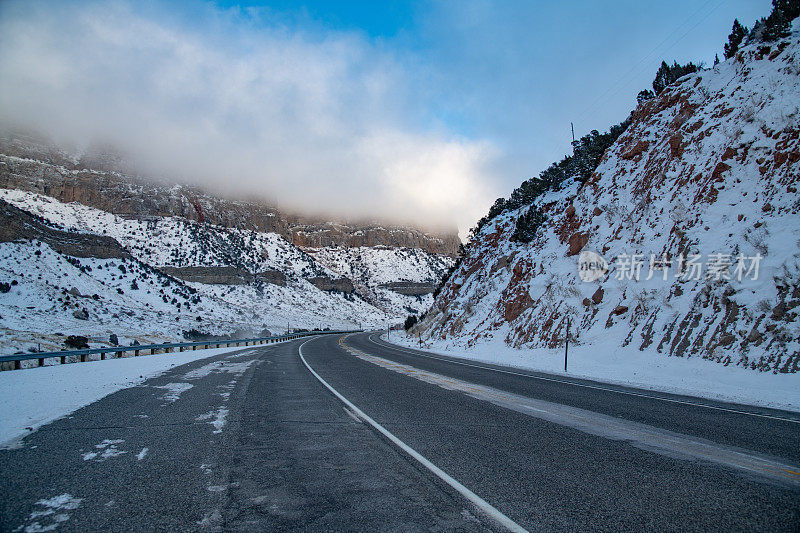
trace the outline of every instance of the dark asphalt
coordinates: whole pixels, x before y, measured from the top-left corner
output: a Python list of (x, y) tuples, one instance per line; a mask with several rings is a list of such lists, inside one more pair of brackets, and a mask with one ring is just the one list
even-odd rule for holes
[[(350, 336), (346, 344), (361, 350), (422, 369), (538, 399), (580, 408), (677, 432), (708, 439), (715, 442), (788, 459), (800, 464), (800, 413), (729, 403), (595, 382), (573, 378), (455, 359), (390, 344), (381, 340), (378, 333)], [(493, 372), (465, 364), (497, 369), (503, 372)], [(704, 409), (690, 404), (701, 404), (721, 409)], [(752, 416), (731, 411), (740, 411), (764, 416)], [(656, 398), (665, 398), (673, 401), (665, 402)], [(576, 384), (570, 387), (565, 381)]]
[[(342, 336), (334, 335), (265, 347), (251, 348), (175, 368), (137, 387), (119, 391), (29, 435), (19, 449), (0, 451), (0, 531), (59, 525), (58, 531), (312, 530), (317, 531), (485, 531), (491, 524), (479, 521), (462, 498), (348, 412), (303, 366), (297, 354), (301, 343), (307, 362), (331, 385), (377, 422), (502, 512), (531, 531), (595, 530), (720, 531), (797, 531), (800, 527), (800, 490), (795, 486), (713, 464), (674, 458), (536, 418), (377, 366), (347, 353), (337, 344)], [(457, 365), (378, 345), (366, 334), (349, 336), (344, 342), (370, 354), (473, 383), (630, 420), (797, 462), (800, 425), (770, 418), (761, 418)], [(170, 383), (192, 384), (172, 402), (163, 386)], [(750, 409), (715, 402), (724, 408)]]

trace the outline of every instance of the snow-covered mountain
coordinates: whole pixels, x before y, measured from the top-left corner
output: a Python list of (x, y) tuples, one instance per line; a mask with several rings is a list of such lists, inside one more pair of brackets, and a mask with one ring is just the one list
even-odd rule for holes
[[(641, 351), (654, 358), (667, 356), (698, 357), (764, 371), (797, 372), (800, 367), (800, 196), (800, 29), (796, 19), (792, 36), (777, 42), (748, 44), (729, 60), (681, 78), (657, 97), (643, 102), (632, 114), (630, 126), (605, 153), (597, 170), (585, 184), (573, 179), (536, 199), (533, 206), (547, 217), (529, 244), (512, 239), (520, 217), (531, 209), (530, 205), (500, 214), (484, 226), (418, 328), (424, 338), (462, 347), (498, 343), (521, 348), (561, 346), (569, 318), (573, 343), (596, 348), (597, 358), (609, 353), (641, 361)], [(579, 277), (579, 257), (587, 269), (592, 258), (600, 279), (586, 282)], [(601, 259), (582, 252), (593, 251), (609, 262), (605, 275)]]
[[(61, 348), (66, 334), (88, 336), (94, 343), (107, 344), (112, 333), (123, 343), (180, 340), (185, 334), (232, 335), (257, 335), (265, 329), (277, 332), (290, 328), (352, 328), (362, 325), (383, 327), (430, 306), (432, 287), (454, 260), (448, 255), (407, 248), (334, 247), (303, 250), (276, 233), (222, 226), (173, 216), (124, 217), (75, 202), (65, 203), (45, 195), (21, 190), (0, 189), (5, 225), (15, 230), (0, 233), (0, 284), (0, 318), (0, 334), (6, 351)], [(421, 282), (414, 295), (388, 283)], [(74, 241), (70, 247), (61, 246), (64, 241)]]
[[(275, 267), (280, 276), (254, 276), (240, 280), (236, 275), (249, 270), (226, 267), (227, 254), (239, 244), (236, 230), (208, 227), (188, 229), (176, 220), (131, 222), (76, 204), (62, 204), (50, 198), (14, 191), (2, 191), (2, 197), (34, 212), (23, 211), (5, 202), (1, 202), (3, 227), (0, 251), (0, 333), (6, 350), (61, 349), (66, 335), (88, 336), (91, 342), (107, 346), (113, 333), (121, 343), (175, 341), (188, 334), (225, 335), (258, 335), (265, 329), (278, 333), (288, 328), (352, 328), (358, 325), (382, 324), (396, 317), (371, 305), (357, 294), (321, 289), (314, 285), (315, 274), (333, 274), (278, 237), (257, 234), (247, 245), (257, 248), (265, 257), (248, 265)], [(190, 251), (175, 264), (200, 264), (209, 269), (219, 269), (231, 279), (215, 279), (208, 283), (189, 282), (163, 272), (166, 259), (184, 246)], [(229, 247), (213, 244), (209, 261), (198, 261), (194, 253), (192, 231), (204, 234), (200, 242), (229, 241)], [(148, 245), (144, 245), (141, 235), (150, 235)], [(108, 235), (118, 236), (122, 245)]]

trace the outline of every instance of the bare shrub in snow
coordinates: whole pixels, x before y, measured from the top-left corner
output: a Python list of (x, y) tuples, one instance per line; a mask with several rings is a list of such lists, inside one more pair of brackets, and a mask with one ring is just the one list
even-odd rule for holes
[(768, 246), (767, 244), (769, 233), (765, 226), (760, 226), (762, 227), (752, 229), (745, 233), (744, 238), (749, 243), (763, 256), (768, 256)]
[(745, 105), (742, 110), (741, 115), (741, 119), (746, 122), (750, 123), (754, 122), (755, 118), (756, 111), (754, 105)]
[(772, 306), (768, 299), (761, 299), (756, 305), (756, 310), (762, 313), (766, 313), (772, 310)]

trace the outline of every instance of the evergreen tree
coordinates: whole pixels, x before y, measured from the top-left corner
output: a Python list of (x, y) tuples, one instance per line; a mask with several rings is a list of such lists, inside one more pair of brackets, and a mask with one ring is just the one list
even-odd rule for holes
[(787, 20), (791, 22), (800, 15), (800, 1), (796, 0), (773, 0), (773, 10), (778, 10), (782, 11)]
[[(470, 230), (470, 241), (474, 240), (482, 228), (493, 219), (504, 212), (516, 209), (531, 204), (541, 195), (552, 190), (558, 190), (564, 182), (571, 178), (584, 182), (588, 180), (599, 164), (604, 153), (627, 128), (631, 121), (627, 119), (620, 124), (612, 126), (609, 131), (602, 134), (595, 130), (573, 142), (573, 155), (564, 157), (561, 161), (554, 163), (546, 169), (537, 177), (529, 178), (513, 191), (510, 198), (506, 200), (498, 198), (487, 215), (481, 218), (475, 227)], [(523, 226), (528, 223), (524, 221)]]
[(515, 231), (511, 238), (514, 241), (525, 243), (531, 242), (535, 237), (537, 230), (546, 220), (546, 216), (538, 207), (534, 206), (529, 209), (517, 219)]
[(655, 97), (655, 95), (652, 90), (646, 89), (641, 91), (640, 91), (637, 96), (637, 103), (640, 104), (645, 101), (649, 100)]
[(719, 60), (718, 54), (715, 54), (714, 66), (718, 65), (720, 62), (720, 58)]
[(735, 19), (730, 33), (728, 39), (728, 43), (724, 45), (724, 57), (728, 59), (732, 58), (737, 52), (742, 41), (748, 32), (747, 28), (739, 23), (738, 19)]
[(790, 32), (791, 21), (800, 15), (800, 1), (796, 0), (773, 0), (773, 9), (771, 13), (767, 18), (764, 25), (764, 30), (760, 38), (765, 41), (773, 41), (788, 36)]
[(683, 76), (697, 71), (698, 70), (697, 66), (690, 62), (685, 65), (679, 65), (675, 60), (672, 66), (668, 65), (664, 60), (661, 65), (652, 84), (655, 94), (658, 95), (669, 85), (678, 79)]

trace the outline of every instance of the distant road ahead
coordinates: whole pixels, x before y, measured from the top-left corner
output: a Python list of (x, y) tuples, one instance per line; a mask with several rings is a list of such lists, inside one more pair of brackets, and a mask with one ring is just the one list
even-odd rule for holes
[(30, 435), (19, 449), (0, 451), (0, 531), (57, 526), (59, 531), (116, 530), (440, 530), (486, 531), (518, 526), (533, 531), (594, 530), (730, 530), (797, 531), (800, 525), (800, 418), (795, 414), (661, 394), (448, 359), (385, 344), (373, 333), (345, 336), (334, 335), (245, 350), (185, 365), (140, 386), (118, 392)]

